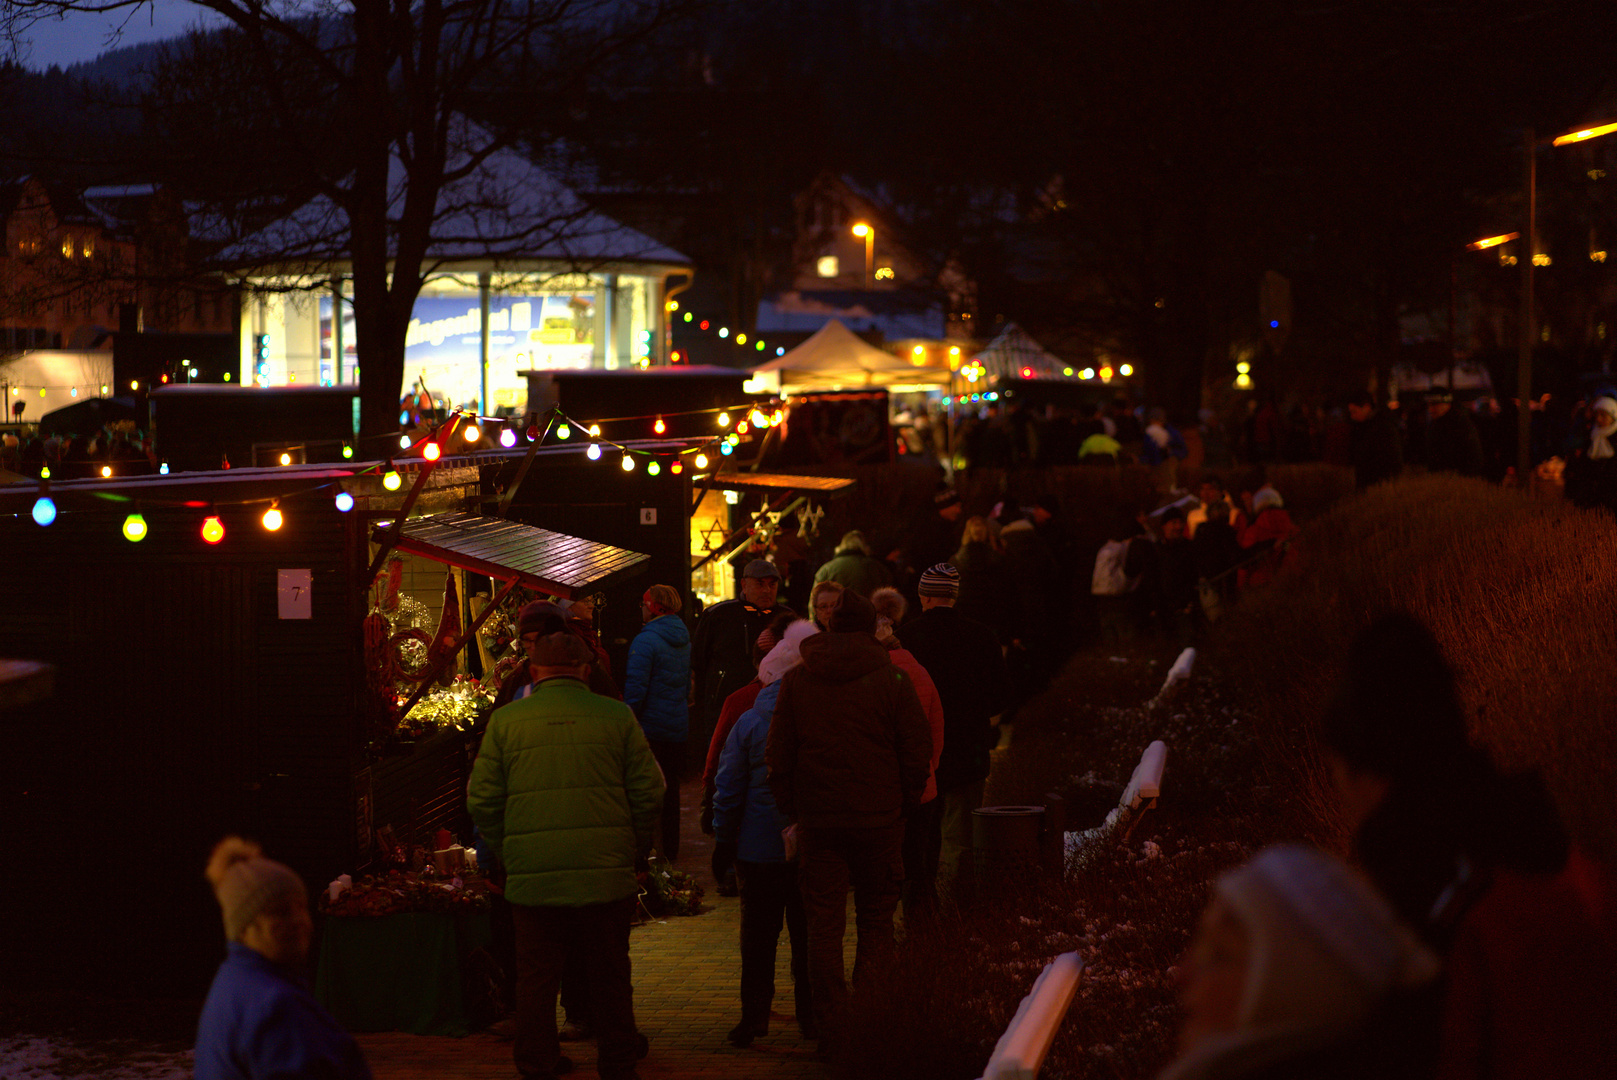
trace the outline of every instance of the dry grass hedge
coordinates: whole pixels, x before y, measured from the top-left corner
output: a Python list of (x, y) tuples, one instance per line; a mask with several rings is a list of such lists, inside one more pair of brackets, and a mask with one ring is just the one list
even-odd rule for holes
[(1427, 622), (1456, 669), (1477, 740), (1504, 769), (1538, 769), (1555, 794), (1575, 840), (1609, 865), (1617, 863), (1617, 819), (1609, 785), (1617, 770), (1617, 727), (1611, 715), (1617, 692), (1617, 525), (1610, 516), (1456, 477), (1422, 477), (1379, 486), (1339, 505), (1304, 531), (1298, 567), (1266, 593), (1245, 597), (1220, 635), (1223, 660), (1242, 672), (1259, 717), (1271, 772), (1296, 786), (1325, 829), (1342, 836), (1316, 750), (1317, 721), (1352, 637), (1377, 614), (1400, 605)]

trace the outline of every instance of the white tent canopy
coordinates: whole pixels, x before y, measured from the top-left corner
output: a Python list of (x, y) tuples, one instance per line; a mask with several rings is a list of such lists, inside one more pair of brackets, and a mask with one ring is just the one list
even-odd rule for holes
[(917, 366), (865, 342), (833, 318), (808, 339), (784, 355), (754, 369), (754, 379), (784, 389), (825, 389), (914, 385), (944, 385), (948, 380), (948, 371), (936, 368)]
[(973, 358), (982, 363), (989, 376), (1017, 377), (1025, 367), (1031, 369), (1034, 377), (1049, 377), (1061, 375), (1066, 364), (1046, 350), (1016, 323), (1007, 323), (999, 335)]

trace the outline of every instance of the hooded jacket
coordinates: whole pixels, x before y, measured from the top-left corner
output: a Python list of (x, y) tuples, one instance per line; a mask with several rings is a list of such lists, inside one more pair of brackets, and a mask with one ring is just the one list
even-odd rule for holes
[(739, 719), (727, 739), (718, 765), (713, 818), (715, 841), (737, 843), (737, 859), (758, 863), (782, 863), (786, 861), (782, 832), (790, 822), (779, 812), (768, 780), (766, 754), (771, 720), (781, 684), (778, 680), (762, 688), (752, 706)]
[(648, 739), (660, 742), (681, 743), (687, 739), (689, 718), (687, 703), (690, 679), (690, 635), (684, 623), (677, 615), (667, 614), (647, 622), (632, 643), (628, 654), (624, 700), (634, 711)]
[(768, 778), (779, 810), (789, 819), (811, 828), (871, 828), (895, 825), (907, 810), (919, 805), (926, 788), (932, 754), (932, 740), (923, 708), (911, 679), (890, 661), (888, 651), (868, 632), (820, 633), (801, 642), (802, 664), (783, 676), (767, 743)]
[(593, 693), (575, 677), (542, 679), (528, 696), (496, 711), (490, 719), (468, 786), (467, 809), (488, 846), (497, 853), (507, 872), (505, 895), (512, 903), (530, 906), (579, 906), (620, 900), (637, 894), (634, 858), (649, 850), (664, 791), (662, 776), (644, 736), (625, 705)]
[(989, 722), (1008, 705), (1010, 688), (1005, 661), (996, 635), (988, 626), (959, 614), (955, 608), (939, 606), (921, 613), (901, 627), (901, 639), (905, 647), (933, 678), (944, 714), (945, 736), (935, 775), (936, 788), (946, 793), (987, 777), (990, 767), (990, 749), (998, 739), (998, 730)]

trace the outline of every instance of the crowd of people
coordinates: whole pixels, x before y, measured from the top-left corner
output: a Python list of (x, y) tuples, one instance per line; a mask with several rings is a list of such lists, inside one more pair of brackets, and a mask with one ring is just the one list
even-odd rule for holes
[[(1193, 417), (1170, 417), (1164, 409), (1138, 407), (1125, 397), (1077, 408), (989, 402), (957, 414), (950, 440), (947, 421), (923, 413), (899, 432), (904, 453), (943, 461), (953, 452), (955, 467), (970, 476), (977, 469), (1011, 470), (1073, 464), (1144, 464), (1160, 471), (1170, 484), (1177, 470), (1226, 470), (1253, 465), (1317, 462), (1353, 467), (1363, 483), (1396, 475), (1407, 465), (1501, 482), (1516, 470), (1518, 433), (1517, 404), (1485, 393), (1469, 398), (1441, 388), (1384, 402), (1365, 390), (1329, 405), (1300, 401), (1283, 405), (1275, 394), (1250, 395), (1234, 413), (1202, 409)], [(1530, 463), (1559, 475), (1564, 466), (1568, 496), (1581, 504), (1617, 507), (1617, 469), (1601, 464), (1612, 459), (1609, 439), (1617, 429), (1616, 386), (1568, 396), (1545, 394), (1530, 403)]]

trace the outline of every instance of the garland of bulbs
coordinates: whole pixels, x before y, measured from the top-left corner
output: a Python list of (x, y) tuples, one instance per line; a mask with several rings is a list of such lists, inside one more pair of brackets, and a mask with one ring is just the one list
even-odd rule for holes
[[(569, 441), (577, 430), (587, 442), (585, 457), (599, 462), (605, 445), (620, 453), (620, 467), (632, 473), (643, 459), (648, 476), (658, 476), (665, 466), (674, 475), (683, 473), (687, 456), (694, 471), (706, 471), (712, 464), (707, 452), (716, 444), (721, 457), (730, 457), (750, 430), (765, 430), (782, 422), (783, 413), (776, 401), (770, 412), (754, 406), (732, 428), (732, 413), (746, 409), (721, 407), (647, 416), (610, 418), (585, 425), (553, 407), (542, 428), (531, 422), (524, 433), (528, 442), (541, 442), (552, 433), (558, 441)], [(340, 482), (334, 481), (285, 495), (230, 501), (139, 499), (111, 492), (94, 492), (93, 497), (107, 502), (133, 505), (122, 523), (122, 535), (133, 544), (145, 540), (150, 529), (141, 512), (143, 505), (208, 510), (200, 527), (201, 540), (210, 545), (220, 544), (227, 534), (217, 508), (268, 505), (259, 520), (265, 531), (278, 532), (286, 522), (281, 503), (331, 492), (336, 510), (346, 513), (355, 507), (355, 499)], [(710, 436), (698, 446), (669, 450), (645, 450), (601, 435), (601, 425), (651, 420), (653, 436), (667, 433), (666, 417), (713, 415), (722, 433)], [(441, 427), (433, 427), (423, 436), (399, 435), (400, 452), (418, 452), (428, 470), (442, 458), (443, 446), (458, 431), (467, 443), (481, 440), (483, 424), (504, 424), (499, 443), (509, 450), (518, 442), (517, 430), (508, 419), (466, 414), (457, 409)], [(50, 491), (50, 468), (41, 468), (39, 492), (32, 509), (33, 520), (41, 527), (50, 527), (60, 514)], [(404, 482), (391, 456), (357, 470), (356, 475), (380, 475), (383, 489), (397, 492)], [(355, 447), (343, 444), (342, 458), (352, 459)], [(280, 464), (292, 465), (291, 453), (282, 453)], [(170, 473), (165, 462), (159, 473)]]

